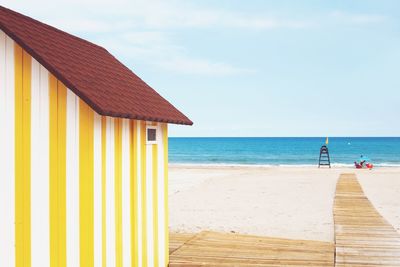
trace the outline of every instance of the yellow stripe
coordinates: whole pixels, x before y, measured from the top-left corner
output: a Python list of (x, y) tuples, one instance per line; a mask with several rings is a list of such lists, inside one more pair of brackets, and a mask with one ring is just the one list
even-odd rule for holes
[(90, 267), (94, 265), (94, 166), (94, 155), (93, 151), (94, 147), (94, 114), (90, 107), (81, 100), (80, 99), (79, 124), (79, 142), (80, 180), (79, 184), (80, 188), (79, 192), (80, 202), (80, 266)]
[(67, 88), (52, 75), (49, 76), (50, 120), (50, 131), (49, 135), (50, 141), (50, 191), (49, 195), (50, 201), (50, 265), (54, 267), (66, 266), (66, 104)]
[(115, 238), (116, 246), (116, 267), (122, 267), (122, 256), (123, 258), (122, 249), (122, 120), (116, 118), (115, 121), (115, 222), (116, 240)]
[(24, 241), (23, 228), (23, 209), (24, 205), (23, 192), (24, 181), (23, 164), (23, 114), (23, 94), (22, 75), (23, 73), (22, 48), (15, 44), (15, 119), (15, 218), (16, 222), (15, 229), (15, 235), (16, 245), (15, 249), (16, 257), (16, 267), (24, 266), (24, 249), (23, 245)]
[(153, 221), (154, 233), (153, 237), (154, 253), (154, 265), (157, 266), (159, 265), (158, 233), (158, 145), (153, 143), (152, 148), (152, 158), (153, 162), (152, 163), (153, 185)]
[(138, 267), (138, 220), (137, 222), (138, 214), (137, 210), (138, 196), (138, 190), (137, 186), (138, 182), (137, 171), (138, 160), (137, 157), (138, 141), (136, 137), (137, 126), (137, 122), (131, 119), (130, 124), (131, 124), (130, 131), (130, 172), (131, 170), (130, 176), (131, 180), (130, 187), (130, 191), (131, 207), (130, 205), (131, 213), (131, 245), (132, 267)]
[(168, 125), (163, 123), (162, 128), (163, 139), (164, 149), (163, 148), (164, 156), (164, 201), (165, 223), (165, 248), (166, 266), (168, 266), (169, 258), (169, 219), (168, 198)]
[(107, 154), (106, 147), (106, 117), (103, 116), (102, 119), (102, 267), (106, 267), (106, 214), (106, 152)]
[(31, 149), (30, 147), (31, 131), (31, 57), (17, 45), (15, 45), (15, 135), (15, 208), (16, 224), (15, 228), (16, 248), (16, 267), (27, 267), (31, 265), (31, 239), (30, 232), (31, 227), (30, 181), (31, 160), (30, 162)]
[(27, 52), (23, 51), (23, 121), (23, 163), (23, 178), (24, 176), (23, 194), (24, 200), (23, 223), (24, 257), (24, 266), (31, 266), (31, 202), (30, 204), (31, 194), (30, 190), (31, 186), (31, 158), (30, 160), (31, 154), (31, 56)]
[(141, 199), (142, 205), (142, 237), (142, 265), (143, 267), (147, 267), (147, 233), (146, 206), (146, 125), (144, 121), (141, 121), (141, 145), (140, 143), (141, 155), (141, 191), (142, 201)]

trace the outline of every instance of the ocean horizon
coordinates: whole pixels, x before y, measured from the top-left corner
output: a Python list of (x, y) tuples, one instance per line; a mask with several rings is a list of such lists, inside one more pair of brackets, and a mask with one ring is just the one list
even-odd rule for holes
[[(169, 137), (169, 163), (174, 164), (205, 165), (223, 165), (274, 166), (314, 166), (318, 165), (319, 153), (320, 147), (325, 144), (326, 137)], [(396, 167), (400, 166), (400, 137), (330, 137), (328, 145), (332, 166), (340, 166), (345, 167), (354, 166), (354, 161), (358, 161), (361, 155), (368, 157), (373, 164), (377, 167)]]

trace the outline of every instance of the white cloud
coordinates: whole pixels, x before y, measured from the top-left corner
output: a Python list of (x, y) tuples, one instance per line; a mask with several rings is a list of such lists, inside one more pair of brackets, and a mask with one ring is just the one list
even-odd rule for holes
[(75, 32), (106, 32), (118, 30), (153, 30), (187, 28), (208, 28), (212, 27), (252, 29), (303, 28), (319, 25), (331, 20), (342, 21), (353, 23), (378, 23), (383, 21), (386, 17), (375, 14), (357, 14), (340, 11), (331, 12), (328, 16), (297, 19), (267, 15), (262, 13), (245, 13), (205, 7), (188, 1), (178, 0), (115, 0), (111, 1), (107, 0), (42, 0), (30, 1), (0, 0), (2, 5), (45, 20), (50, 23)]
[(242, 68), (235, 67), (231, 65), (224, 63), (213, 62), (206, 60), (190, 58), (180, 57), (176, 57), (171, 60), (160, 61), (156, 63), (161, 67), (168, 70), (173, 71), (180, 73), (193, 74), (216, 75), (230, 75), (250, 73), (256, 72), (254, 70)]
[(152, 66), (177, 73), (201, 75), (222, 75), (243, 74), (253, 72), (245, 68), (236, 67), (231, 64), (193, 56), (183, 47), (174, 43), (169, 31), (184, 28), (216, 27), (267, 28), (280, 26), (269, 19), (251, 19), (239, 14), (233, 14), (222, 11), (201, 8), (189, 5), (182, 1), (136, 1), (115, 0), (111, 1), (97, 0), (89, 0), (83, 1), (79, 0), (59, 1), (40, 0), (34, 2), (28, 1), (24, 3), (17, 1), (2, 1), (4, 5), (48, 23), (63, 30), (86, 37), (90, 36), (91, 40), (103, 46), (115, 55), (130, 60), (140, 60)]
[(380, 15), (354, 14), (337, 11), (323, 18), (291, 19), (293, 18), (276, 17), (260, 13), (256, 14), (208, 8), (196, 5), (187, 1), (171, 0), (167, 1), (157, 0), (61, 0), (57, 1), (51, 0), (22, 1), (8, 0), (0, 0), (1, 4), (48, 23), (66, 31), (85, 37), (89, 36), (90, 40), (102, 45), (116, 55), (132, 60), (140, 60), (155, 67), (170, 71), (186, 74), (217, 75), (249, 74), (255, 71), (247, 68), (235, 66), (226, 62), (219, 62), (204, 58), (197, 57), (175, 42), (173, 32), (182, 29), (218, 28), (223, 29), (227, 28), (245, 30), (295, 29), (330, 25), (344, 22), (357, 24), (378, 23), (385, 19)]
[(82, 33), (95, 33), (110, 32), (114, 29), (113, 25), (104, 21), (85, 18), (81, 18), (67, 19), (59, 18), (61, 19), (55, 18), (57, 19), (51, 19), (50, 24), (55, 27), (59, 28), (67, 32)]
[(331, 17), (343, 23), (360, 24), (367, 24), (380, 23), (386, 20), (386, 17), (381, 15), (371, 14), (360, 14), (348, 13), (341, 11), (335, 11), (331, 13)]
[(188, 56), (188, 52), (183, 46), (174, 45), (171, 41), (172, 37), (165, 33), (152, 31), (142, 31), (123, 34), (117, 36), (115, 35), (111, 38), (104, 38), (98, 41), (99, 44), (108, 48), (111, 52), (129, 59), (140, 60), (144, 61), (148, 64), (161, 69), (177, 73), (186, 74), (221, 76), (253, 73), (254, 70), (236, 67), (230, 64), (222, 62), (216, 62), (211, 60), (192, 57)]
[(68, 0), (52, 1), (46, 0), (26, 1), (2, 0), (2, 4), (31, 15), (35, 15), (46, 19), (46, 21), (69, 30), (73, 28), (75, 32), (91, 31), (95, 32), (115, 30), (132, 29), (143, 29), (196, 28), (219, 27), (257, 29), (290, 28), (297, 28), (306, 26), (309, 22), (305, 21), (273, 17), (261, 14), (250, 14), (207, 8), (200, 6), (191, 4), (186, 1), (134, 0), (117, 0), (109, 1), (101, 0), (97, 1), (91, 0)]

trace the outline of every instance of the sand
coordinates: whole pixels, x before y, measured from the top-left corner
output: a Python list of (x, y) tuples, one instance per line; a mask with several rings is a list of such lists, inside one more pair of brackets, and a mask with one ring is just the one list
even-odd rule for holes
[(332, 211), (336, 182), (340, 174), (344, 172), (355, 172), (358, 176), (366, 194), (381, 213), (396, 229), (400, 229), (400, 168), (387, 168), (375, 169), (371, 171), (342, 168), (324, 169), (305, 167), (257, 167), (197, 166), (171, 165), (169, 171), (170, 230), (177, 232), (199, 232), (203, 230), (210, 230), (224, 232), (233, 232), (265, 236), (326, 241), (333, 241), (334, 236)]
[(394, 226), (400, 234), (400, 168), (394, 168), (392, 169), (386, 169), (381, 171), (363, 172), (358, 172), (357, 175), (365, 193), (375, 207), (388, 222)]

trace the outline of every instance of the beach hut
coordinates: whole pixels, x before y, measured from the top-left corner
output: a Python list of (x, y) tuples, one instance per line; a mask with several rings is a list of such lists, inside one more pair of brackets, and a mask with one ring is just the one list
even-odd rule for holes
[(147, 266), (166, 266), (168, 262), (168, 215), (167, 172), (168, 152), (167, 123), (192, 125), (191, 121), (103, 48), (1, 6), (0, 8), (0, 267), (33, 267)]

